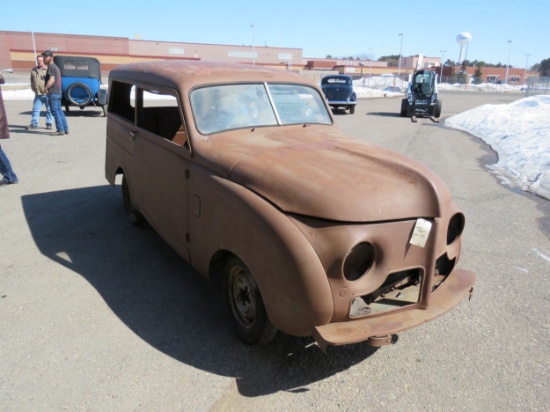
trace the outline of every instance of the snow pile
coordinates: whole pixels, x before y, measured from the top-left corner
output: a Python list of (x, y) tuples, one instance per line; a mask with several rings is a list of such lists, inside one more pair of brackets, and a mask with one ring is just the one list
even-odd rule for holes
[(550, 199), (550, 95), (538, 95), (525, 98), (506, 105), (487, 104), (451, 117), (445, 120), (445, 126), (467, 132), (481, 139), (492, 147), (498, 154), (498, 162), (490, 167), (504, 183), (514, 186)]

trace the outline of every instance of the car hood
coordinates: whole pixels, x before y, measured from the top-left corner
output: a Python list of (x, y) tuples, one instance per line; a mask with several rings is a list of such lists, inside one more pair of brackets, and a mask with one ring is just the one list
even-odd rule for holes
[(274, 129), (258, 129), (241, 144), (236, 143), (243, 138), (231, 139), (228, 135), (216, 154), (216, 168), (229, 179), (259, 194), (286, 212), (330, 220), (353, 222), (383, 221), (422, 217), (441, 217), (441, 208), (444, 203), (452, 202), (446, 186), (433, 172), (413, 160), (394, 152), (333, 131), (333, 127), (313, 126), (305, 127), (297, 126), (283, 131)]

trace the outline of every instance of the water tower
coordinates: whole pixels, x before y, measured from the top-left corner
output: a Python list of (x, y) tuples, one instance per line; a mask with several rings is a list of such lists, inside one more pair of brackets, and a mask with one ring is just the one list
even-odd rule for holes
[(458, 62), (458, 64), (460, 64), (464, 61), (466, 53), (466, 51), (468, 43), (472, 40), (472, 37), (470, 33), (466, 32), (462, 32), (457, 36), (456, 40), (457, 42), (460, 46), (460, 52)]

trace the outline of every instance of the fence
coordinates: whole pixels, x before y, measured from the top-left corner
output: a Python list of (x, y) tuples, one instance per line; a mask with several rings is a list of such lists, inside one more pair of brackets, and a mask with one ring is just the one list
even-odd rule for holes
[(550, 95), (550, 77), (533, 77), (527, 79), (527, 83), (525, 91), (525, 96), (540, 95)]

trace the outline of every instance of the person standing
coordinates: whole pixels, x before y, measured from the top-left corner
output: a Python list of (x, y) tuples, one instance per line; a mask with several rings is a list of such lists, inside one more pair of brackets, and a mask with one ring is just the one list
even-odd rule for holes
[[(12, 184), (18, 183), (18, 178), (13, 170), (9, 160), (0, 145), (0, 172), (3, 177), (0, 181), (0, 187)], [(2, 95), (1, 88), (0, 89), (0, 139), (9, 139), (10, 137), (9, 128)], [(4, 84), (6, 82), (0, 73), (0, 84)]]
[(37, 129), (41, 110), (44, 104), (46, 108), (46, 129), (48, 130), (52, 129), (53, 118), (50, 109), (48, 97), (45, 93), (45, 80), (47, 71), (47, 67), (44, 63), (44, 57), (40, 55), (36, 57), (37, 66), (32, 69), (30, 77), (31, 84), (31, 88), (35, 94), (33, 105), (31, 124), (27, 128), (27, 130)]
[(53, 61), (53, 54), (49, 49), (41, 54), (44, 58), (44, 61), (48, 68), (47, 69), (45, 83), (45, 92), (48, 97), (51, 112), (55, 120), (56, 130), (52, 135), (60, 135), (69, 134), (69, 129), (67, 121), (61, 107), (62, 90), (61, 81), (61, 73), (59, 68)]

